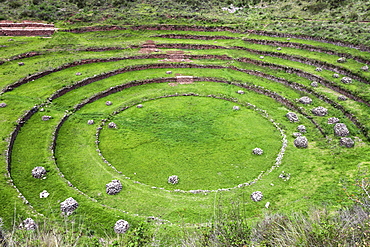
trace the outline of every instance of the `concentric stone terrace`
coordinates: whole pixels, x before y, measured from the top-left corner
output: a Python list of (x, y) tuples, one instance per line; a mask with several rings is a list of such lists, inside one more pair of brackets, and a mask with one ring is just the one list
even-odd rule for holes
[[(56, 217), (86, 217), (86, 224), (103, 232), (110, 228), (112, 232), (124, 233), (138, 222), (148, 218), (168, 224), (210, 222), (216, 200), (226, 200), (225, 207), (230, 206), (229, 202), (242, 200), (251, 218), (267, 209), (276, 210), (282, 207), (293, 207), (291, 202), (301, 203), (302, 208), (327, 202), (327, 189), (335, 196), (342, 191), (335, 187), (342, 176), (354, 172), (359, 164), (365, 164), (369, 153), (370, 103), (369, 99), (370, 53), (339, 43), (315, 41), (302, 37), (251, 31), (247, 33), (223, 28), (164, 26), (133, 26), (95, 33), (79, 30), (60, 30), (48, 40), (30, 37), (0, 38), (2, 49), (0, 53), (3, 58), (0, 103), (2, 146), (5, 152), (1, 174), (6, 174), (7, 182), (1, 185), (9, 196), (0, 203), (5, 212), (13, 212), (14, 201), (24, 201), (21, 211)], [(25, 228), (36, 229), (37, 224), (29, 219), (22, 223)]]

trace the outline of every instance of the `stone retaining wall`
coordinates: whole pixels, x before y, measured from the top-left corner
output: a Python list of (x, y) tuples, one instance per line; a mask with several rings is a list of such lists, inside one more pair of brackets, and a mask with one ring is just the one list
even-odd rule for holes
[(96, 26), (94, 27), (84, 27), (72, 29), (68, 29), (62, 30), (63, 32), (80, 33), (88, 32), (103, 31), (123, 30), (125, 30), (128, 28), (117, 26)]
[(37, 23), (29, 22), (18, 23), (6, 22), (0, 22), (0, 28), (8, 27), (17, 28), (24, 28), (31, 27), (35, 28), (39, 27), (46, 28), (54, 28), (54, 24)]
[(1, 29), (0, 36), (50, 36), (54, 34), (55, 30), (53, 29), (3, 29), (5, 28)]

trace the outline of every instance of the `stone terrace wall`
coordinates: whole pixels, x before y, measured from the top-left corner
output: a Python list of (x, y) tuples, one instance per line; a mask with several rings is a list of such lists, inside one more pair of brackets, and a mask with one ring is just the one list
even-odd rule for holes
[(1, 29), (0, 31), (0, 35), (3, 36), (50, 36), (54, 34), (55, 30), (53, 29)]
[(19, 28), (29, 28), (33, 27), (33, 28), (37, 27), (48, 28), (54, 28), (54, 24), (35, 23), (27, 23), (29, 22), (21, 23), (12, 23), (8, 22), (10, 23), (0, 23), (0, 28), (8, 27)]
[(125, 30), (128, 28), (117, 26), (97, 26), (93, 27), (84, 27), (73, 29), (69, 29), (63, 30), (64, 32), (79, 33), (89, 32), (100, 31), (106, 31), (121, 30)]
[(0, 25), (0, 36), (51, 36), (55, 31), (55, 29), (54, 24), (34, 23), (30, 22), (18, 23), (5, 22), (1, 22)]

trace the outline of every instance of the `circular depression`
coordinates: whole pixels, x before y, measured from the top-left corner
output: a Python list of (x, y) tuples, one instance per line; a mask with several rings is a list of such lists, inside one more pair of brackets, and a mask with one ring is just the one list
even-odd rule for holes
[[(99, 147), (104, 157), (120, 171), (127, 176), (134, 180), (148, 185), (172, 190), (177, 189), (184, 190), (229, 188), (254, 179), (263, 171), (267, 170), (274, 165), (275, 159), (281, 148), (281, 134), (270, 121), (252, 109), (240, 106), (240, 110), (234, 110), (235, 103), (225, 100), (207, 97), (188, 96), (186, 97), (177, 97), (163, 98), (145, 102), (142, 108), (131, 107), (114, 116), (111, 120), (116, 124), (117, 128), (109, 128), (107, 123), (101, 131), (99, 137)], [(179, 183), (175, 185), (168, 184), (167, 180), (170, 175), (178, 175)], [(257, 147), (262, 148), (265, 152), (261, 156), (252, 154), (252, 150)]]

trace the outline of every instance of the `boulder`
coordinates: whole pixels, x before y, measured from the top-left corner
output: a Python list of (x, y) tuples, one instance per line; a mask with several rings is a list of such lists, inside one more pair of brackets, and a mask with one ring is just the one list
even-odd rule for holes
[(369, 70), (369, 67), (366, 65), (360, 68), (362, 69), (360, 70), (367, 71)]
[(306, 131), (306, 127), (303, 125), (299, 125), (297, 128), (298, 131), (302, 133), (305, 133)]
[(35, 178), (42, 178), (45, 174), (46, 176), (46, 170), (45, 168), (41, 166), (39, 166), (35, 167), (32, 171), (32, 176)]
[(279, 176), (279, 178), (280, 178), (285, 181), (288, 181), (290, 178), (291, 174), (289, 173), (285, 173), (283, 170)]
[(40, 198), (47, 198), (48, 197), (50, 193), (49, 193), (45, 190), (44, 190), (40, 193), (39, 197), (40, 195)]
[(346, 125), (343, 123), (336, 123), (334, 127), (334, 132), (336, 136), (338, 136), (345, 137), (345, 136), (349, 135), (349, 130), (348, 130)]
[(347, 84), (348, 84), (352, 83), (352, 79), (348, 77), (343, 77), (341, 80), (342, 83)]
[(338, 98), (338, 100), (343, 101), (347, 100), (347, 97), (343, 95), (339, 95)]
[(257, 202), (262, 200), (263, 196), (262, 192), (260, 191), (256, 191), (252, 193), (250, 197), (253, 201)]
[(3, 102), (1, 103), (0, 104), (0, 108), (3, 108), (7, 106), (7, 104)]
[(289, 120), (291, 122), (297, 122), (299, 121), (298, 117), (295, 113), (291, 112), (290, 112), (286, 114), (286, 116)]
[(129, 228), (129, 223), (127, 221), (120, 219), (122, 220), (118, 220), (115, 224), (114, 229), (115, 233), (120, 234), (122, 234), (126, 232)]
[(293, 134), (292, 132), (293, 137), (297, 137), (302, 136), (302, 133), (298, 132), (294, 132)]
[(335, 74), (337, 73), (333, 74), (333, 78), (339, 78), (339, 74)]
[(112, 180), (110, 183), (106, 184), (106, 193), (110, 195), (114, 195), (119, 193), (122, 189), (122, 185), (120, 181), (118, 180)]
[(76, 200), (71, 197), (69, 198), (68, 198), (60, 204), (60, 208), (62, 212), (66, 215), (70, 215), (77, 209), (79, 205)]
[(331, 124), (335, 124), (340, 122), (340, 120), (338, 118), (334, 117), (330, 117), (329, 119), (328, 117), (328, 122), (326, 123)]
[(106, 101), (105, 105), (106, 104), (108, 106), (112, 105), (112, 102), (110, 101)]
[(312, 103), (312, 99), (306, 96), (302, 96), (304, 97), (301, 97), (298, 101), (303, 104), (311, 104)]
[(19, 228), (27, 230), (36, 230), (38, 226), (37, 225), (33, 219), (32, 218), (28, 218), (26, 219), (20, 224)]
[(308, 146), (308, 141), (306, 137), (304, 136), (301, 136), (297, 137), (294, 141), (294, 145), (298, 148), (307, 148)]
[(233, 106), (233, 110), (240, 110), (240, 107), (238, 106)]
[(263, 154), (263, 150), (260, 148), (254, 148), (252, 152), (254, 154), (258, 155), (262, 155)]
[(314, 87), (318, 87), (318, 82), (315, 81), (311, 83), (311, 86)]
[(315, 115), (318, 116), (323, 116), (327, 115), (328, 111), (327, 109), (321, 106), (314, 108), (310, 111)]
[(337, 62), (340, 63), (345, 63), (346, 62), (346, 58), (344, 57), (339, 57), (341, 58), (337, 59)]
[(171, 175), (173, 176), (169, 176), (168, 179), (168, 183), (173, 184), (177, 184), (179, 181), (179, 179), (177, 175)]
[(87, 124), (92, 125), (94, 124), (94, 120), (88, 120)]
[(117, 126), (114, 122), (110, 122), (108, 125), (108, 128), (117, 128)]
[(345, 147), (350, 148), (354, 147), (354, 143), (355, 144), (353, 140), (351, 138), (347, 137), (342, 137), (340, 140), (340, 146), (344, 146)]

